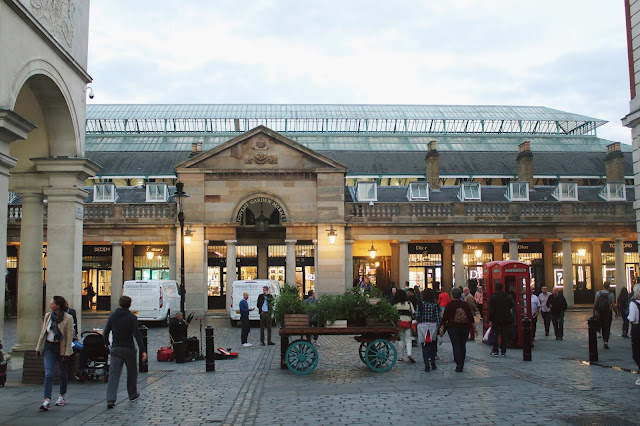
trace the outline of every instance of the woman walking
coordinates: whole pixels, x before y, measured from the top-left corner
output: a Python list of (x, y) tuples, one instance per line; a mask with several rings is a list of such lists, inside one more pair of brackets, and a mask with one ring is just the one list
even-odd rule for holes
[(445, 329), (448, 333), (451, 341), (456, 368), (455, 372), (462, 372), (466, 355), (466, 342), (470, 329), (473, 325), (474, 321), (471, 311), (468, 304), (460, 299), (462, 292), (459, 287), (451, 290), (452, 300), (447, 304), (443, 316), (440, 331), (440, 336), (444, 335)]
[(416, 362), (412, 355), (412, 336), (411, 325), (414, 313), (414, 309), (405, 291), (397, 291), (395, 296), (394, 305), (400, 315), (399, 325), (400, 331), (400, 356), (397, 361), (404, 361), (404, 355), (405, 349), (408, 360), (412, 363)]
[(626, 287), (623, 287), (617, 300), (618, 314), (623, 320), (622, 327), (622, 338), (628, 338), (629, 324), (628, 316), (629, 312), (629, 307), (630, 299), (628, 291)]
[(432, 288), (426, 288), (422, 300), (418, 305), (415, 316), (417, 321), (418, 341), (422, 343), (422, 348), (425, 372), (437, 369), (435, 360), (437, 345), (437, 335), (440, 324), (440, 307), (435, 298), (435, 293)]
[(46, 411), (50, 410), (55, 365), (57, 365), (60, 378), (60, 389), (59, 396), (55, 403), (58, 407), (66, 404), (65, 396), (67, 388), (67, 369), (69, 357), (72, 353), (73, 327), (73, 320), (71, 316), (64, 311), (66, 304), (66, 300), (61, 296), (54, 296), (50, 303), (50, 312), (46, 313), (36, 349), (38, 356), (43, 356), (45, 370), (44, 391), (44, 401), (40, 407), (41, 410)]

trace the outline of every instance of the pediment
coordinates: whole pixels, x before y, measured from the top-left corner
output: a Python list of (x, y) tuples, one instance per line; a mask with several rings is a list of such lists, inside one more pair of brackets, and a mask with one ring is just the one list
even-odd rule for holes
[(208, 151), (202, 153), (176, 166), (176, 170), (181, 169), (198, 169), (216, 171), (254, 171), (258, 172), (271, 171), (292, 171), (292, 172), (328, 170), (346, 172), (346, 166), (339, 163), (284, 136), (263, 126), (259, 126)]

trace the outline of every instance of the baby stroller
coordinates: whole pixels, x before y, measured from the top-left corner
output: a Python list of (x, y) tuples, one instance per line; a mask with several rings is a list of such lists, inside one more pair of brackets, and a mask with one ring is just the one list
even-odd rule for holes
[(101, 379), (107, 384), (109, 376), (109, 349), (105, 344), (102, 334), (95, 331), (86, 331), (81, 334), (83, 341), (83, 348), (80, 353), (80, 357), (78, 377), (81, 382), (88, 379), (93, 380), (97, 380)]

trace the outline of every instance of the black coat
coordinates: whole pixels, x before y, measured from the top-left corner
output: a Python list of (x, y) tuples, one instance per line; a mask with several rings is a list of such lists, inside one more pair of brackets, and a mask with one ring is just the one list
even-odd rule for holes
[(175, 317), (170, 319), (169, 324), (169, 329), (170, 335), (174, 342), (177, 341), (184, 341), (187, 337), (187, 329), (188, 327), (184, 320), (178, 321)]
[(550, 309), (552, 314), (559, 314), (567, 309), (567, 304), (566, 300), (562, 294), (558, 293), (557, 295), (550, 295), (547, 301), (547, 305)]
[(511, 298), (507, 293), (500, 291), (492, 294), (489, 300), (489, 321), (495, 324), (507, 325), (513, 323), (513, 317), (512, 312), (513, 302)]
[[(256, 308), (260, 314), (262, 311), (262, 307), (264, 303), (265, 297), (265, 296), (264, 292), (258, 296)], [(271, 312), (272, 308), (272, 303), (273, 297), (271, 294), (267, 294), (266, 297), (267, 297), (267, 301), (269, 312)]]

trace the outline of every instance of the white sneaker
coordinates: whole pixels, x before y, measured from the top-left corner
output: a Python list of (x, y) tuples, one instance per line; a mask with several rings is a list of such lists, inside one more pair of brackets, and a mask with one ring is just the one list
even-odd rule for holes
[(64, 396), (59, 396), (55, 403), (56, 406), (64, 406), (66, 402)]
[(640, 376), (635, 383), (635, 384), (640, 386)]
[(45, 399), (43, 403), (39, 408), (44, 411), (49, 411), (51, 407), (51, 404), (49, 399)]
[(244, 347), (250, 347), (253, 345), (250, 343), (245, 343), (241, 345)]

